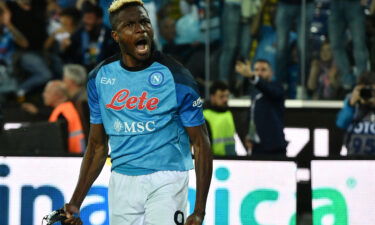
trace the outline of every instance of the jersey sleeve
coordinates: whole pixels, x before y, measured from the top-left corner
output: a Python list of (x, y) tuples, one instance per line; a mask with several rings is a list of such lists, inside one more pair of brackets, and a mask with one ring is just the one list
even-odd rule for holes
[(196, 82), (190, 72), (173, 58), (169, 56), (159, 53), (156, 57), (158, 62), (167, 67), (170, 71), (173, 77), (175, 83), (175, 87), (177, 102), (177, 112), (181, 122), (184, 127), (190, 127), (199, 126), (205, 123), (202, 106), (203, 106), (203, 102), (199, 94), (198, 87)]
[(88, 101), (90, 112), (90, 123), (95, 124), (100, 124), (102, 123), (102, 119), (100, 111), (99, 102), (99, 97), (96, 86), (95, 79), (96, 76), (91, 76), (91, 74), (89, 80), (87, 84)]
[(202, 125), (205, 121), (204, 119), (202, 105), (203, 107), (203, 102), (199, 94), (192, 88), (188, 86), (181, 84), (176, 84), (177, 99), (179, 115), (183, 125), (186, 127), (192, 127)]
[(176, 89), (178, 109), (179, 115), (182, 122), (183, 126), (188, 127), (192, 127), (201, 125), (205, 123), (205, 120), (203, 114), (203, 101), (199, 94), (198, 87), (196, 82), (190, 73), (187, 69), (183, 69), (179, 71), (179, 79), (176, 79)]

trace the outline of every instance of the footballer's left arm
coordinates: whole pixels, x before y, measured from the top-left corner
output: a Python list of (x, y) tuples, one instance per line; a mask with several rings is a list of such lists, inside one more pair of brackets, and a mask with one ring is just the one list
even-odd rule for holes
[(194, 149), (195, 164), (196, 180), (196, 198), (194, 211), (192, 215), (187, 218), (186, 225), (198, 225), (202, 224), (204, 218), (205, 212), (206, 203), (210, 185), (212, 174), (212, 153), (209, 139), (207, 129), (205, 124), (199, 126), (193, 127), (184, 127), (187, 131)]

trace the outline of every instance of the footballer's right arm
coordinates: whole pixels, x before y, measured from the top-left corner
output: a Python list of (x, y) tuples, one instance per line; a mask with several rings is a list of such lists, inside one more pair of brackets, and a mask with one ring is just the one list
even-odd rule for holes
[(103, 124), (91, 124), (90, 129), (87, 149), (82, 162), (78, 181), (70, 202), (64, 206), (65, 213), (68, 219), (64, 221), (69, 224), (81, 224), (79, 218), (75, 218), (73, 215), (78, 213), (82, 203), (89, 189), (100, 173), (106, 161), (108, 155), (107, 138), (104, 129)]

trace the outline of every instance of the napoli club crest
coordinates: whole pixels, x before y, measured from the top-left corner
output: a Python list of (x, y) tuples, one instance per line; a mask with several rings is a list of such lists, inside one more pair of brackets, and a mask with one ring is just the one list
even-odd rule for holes
[(155, 72), (151, 74), (150, 73), (149, 79), (149, 83), (153, 86), (159, 86), (163, 83), (164, 79), (164, 77), (163, 73), (159, 72)]

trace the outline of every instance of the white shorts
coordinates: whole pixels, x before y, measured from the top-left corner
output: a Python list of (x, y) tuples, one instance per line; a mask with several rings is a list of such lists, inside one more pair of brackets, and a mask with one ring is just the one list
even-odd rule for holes
[(188, 171), (161, 171), (150, 174), (138, 176), (129, 176), (112, 172), (109, 185), (109, 213), (111, 225), (183, 225), (187, 217), (186, 212), (187, 205), (188, 183), (189, 178)]

